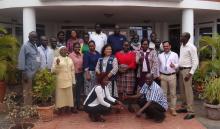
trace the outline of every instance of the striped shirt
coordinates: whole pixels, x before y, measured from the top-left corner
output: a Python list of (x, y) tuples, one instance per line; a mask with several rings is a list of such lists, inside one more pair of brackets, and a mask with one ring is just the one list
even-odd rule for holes
[(140, 91), (141, 95), (142, 93), (146, 99), (146, 101), (153, 101), (159, 104), (160, 105), (166, 110), (168, 109), (168, 105), (166, 96), (164, 95), (163, 91), (157, 83), (154, 82), (150, 85), (152, 86), (149, 86), (145, 83), (142, 87)]

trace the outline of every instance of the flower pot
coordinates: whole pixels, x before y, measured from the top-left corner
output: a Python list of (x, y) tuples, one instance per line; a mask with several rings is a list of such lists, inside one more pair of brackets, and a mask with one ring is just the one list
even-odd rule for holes
[(204, 103), (204, 105), (207, 111), (207, 116), (209, 119), (216, 120), (220, 120), (220, 104), (216, 105), (212, 105), (210, 104)]
[(4, 81), (0, 81), (0, 103), (2, 103), (4, 99), (6, 91), (6, 85)]
[(32, 123), (23, 123), (23, 125), (21, 124), (16, 124), (9, 128), (12, 129), (30, 129), (34, 127), (34, 124)]
[(54, 105), (50, 106), (44, 107), (39, 107), (38, 105), (37, 110), (38, 114), (41, 121), (46, 122), (53, 120)]

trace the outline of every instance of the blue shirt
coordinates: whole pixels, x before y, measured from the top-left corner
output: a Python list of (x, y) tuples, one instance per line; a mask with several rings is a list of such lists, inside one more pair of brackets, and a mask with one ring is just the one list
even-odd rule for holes
[(96, 54), (94, 54), (90, 52), (86, 52), (83, 57), (83, 67), (85, 70), (94, 71), (95, 71), (95, 68), (99, 58), (102, 56), (96, 51)]
[(113, 50), (112, 53), (114, 54), (123, 49), (123, 42), (126, 41), (126, 37), (124, 35), (118, 34), (120, 35), (113, 35), (115, 34), (111, 35), (108, 37), (107, 43), (111, 45)]
[(29, 42), (27, 42), (23, 44), (20, 50), (18, 61), (18, 69), (21, 70), (27, 74), (27, 75), (30, 79), (33, 78), (33, 77), (36, 72), (40, 67), (40, 54), (38, 50), (36, 45)]
[(152, 86), (149, 86), (145, 83), (142, 87), (140, 91), (141, 95), (142, 93), (146, 99), (146, 101), (153, 101), (159, 104), (160, 105), (166, 110), (168, 109), (168, 105), (166, 96), (164, 94), (162, 88), (156, 83), (154, 82), (150, 85)]

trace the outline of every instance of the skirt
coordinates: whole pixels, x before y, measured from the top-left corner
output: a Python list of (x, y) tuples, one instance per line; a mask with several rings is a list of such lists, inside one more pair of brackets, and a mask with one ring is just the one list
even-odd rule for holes
[(118, 74), (117, 81), (117, 86), (119, 95), (120, 94), (133, 94), (134, 89), (135, 85), (136, 75), (135, 77), (135, 72), (134, 70), (131, 70), (127, 71), (128, 72)]
[(66, 106), (73, 107), (74, 105), (73, 97), (72, 86), (65, 88), (57, 88), (56, 91), (56, 100), (55, 102), (56, 108), (61, 108)]
[(88, 81), (84, 75), (84, 89), (85, 87), (84, 91), (86, 96), (87, 96), (96, 84), (96, 76), (95, 71), (90, 71), (91, 80)]

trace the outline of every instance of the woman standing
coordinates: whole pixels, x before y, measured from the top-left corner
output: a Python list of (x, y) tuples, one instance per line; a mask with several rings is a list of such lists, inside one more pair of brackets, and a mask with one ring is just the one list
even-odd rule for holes
[(56, 107), (57, 108), (59, 113), (65, 108), (69, 110), (71, 108), (73, 113), (75, 113), (73, 100), (73, 96), (72, 87), (74, 83), (75, 85), (75, 78), (74, 65), (71, 59), (67, 56), (67, 52), (66, 47), (60, 47), (59, 51), (60, 53), (60, 55), (59, 56), (54, 58), (52, 69), (52, 73), (53, 71), (56, 75), (57, 80), (56, 85), (56, 99), (55, 103)]
[[(132, 51), (130, 49), (130, 45), (128, 41), (125, 41), (123, 44), (123, 50), (119, 52), (115, 55), (118, 61), (119, 67), (119, 72), (117, 78), (117, 84), (119, 96), (120, 99), (122, 99), (122, 96), (127, 95), (132, 95), (135, 86), (135, 82), (136, 76), (135, 77), (136, 61), (136, 54)], [(128, 108), (130, 112), (134, 112), (133, 107), (132, 109), (130, 102), (128, 105)]]
[(73, 30), (72, 32), (71, 30), (71, 36), (69, 40), (68, 38), (67, 44), (67, 48), (69, 53), (73, 52), (73, 48), (74, 44), (78, 42), (78, 43), (82, 44), (80, 43), (83, 43), (83, 40), (78, 38), (77, 33), (77, 32)]
[(70, 54), (69, 55), (69, 56), (72, 60), (74, 64), (75, 69), (76, 85), (73, 89), (74, 96), (76, 99), (75, 103), (78, 110), (82, 110), (82, 107), (80, 103), (81, 103), (81, 95), (83, 92), (84, 83), (83, 70), (83, 56), (80, 52), (80, 45), (79, 43), (75, 43), (73, 47), (75, 49), (73, 49), (74, 51)]
[(87, 32), (84, 36), (83, 40), (83, 44), (81, 48), (81, 53), (85, 54), (85, 53), (89, 51), (89, 45), (88, 47), (89, 39), (89, 35)]
[(90, 40), (88, 46), (89, 44), (89, 52), (86, 52), (84, 56), (83, 57), (83, 66), (85, 73), (85, 78), (84, 85), (85, 89), (84, 92), (85, 90), (85, 95), (88, 95), (89, 93), (95, 85), (96, 83), (96, 79), (95, 68), (98, 61), (98, 60), (101, 56), (95, 49), (96, 45), (95, 47), (95, 42), (92, 40)]
[(107, 73), (107, 77), (111, 80), (110, 81), (108, 85), (109, 90), (112, 97), (118, 97), (118, 95), (116, 83), (116, 74), (118, 70), (118, 64), (117, 59), (113, 56), (112, 55), (112, 49), (111, 45), (108, 44), (106, 45), (102, 48), (102, 57), (100, 58), (99, 59), (96, 66), (96, 74), (98, 75), (102, 73)]
[(139, 53), (139, 65), (137, 78), (138, 76), (139, 80), (138, 78), (138, 84), (141, 88), (145, 82), (145, 77), (147, 73), (152, 73), (155, 80), (156, 79), (159, 77), (159, 61), (157, 56), (157, 52), (155, 50), (151, 49), (148, 47), (149, 41), (147, 39), (143, 39), (141, 42), (141, 45), (142, 49)]

